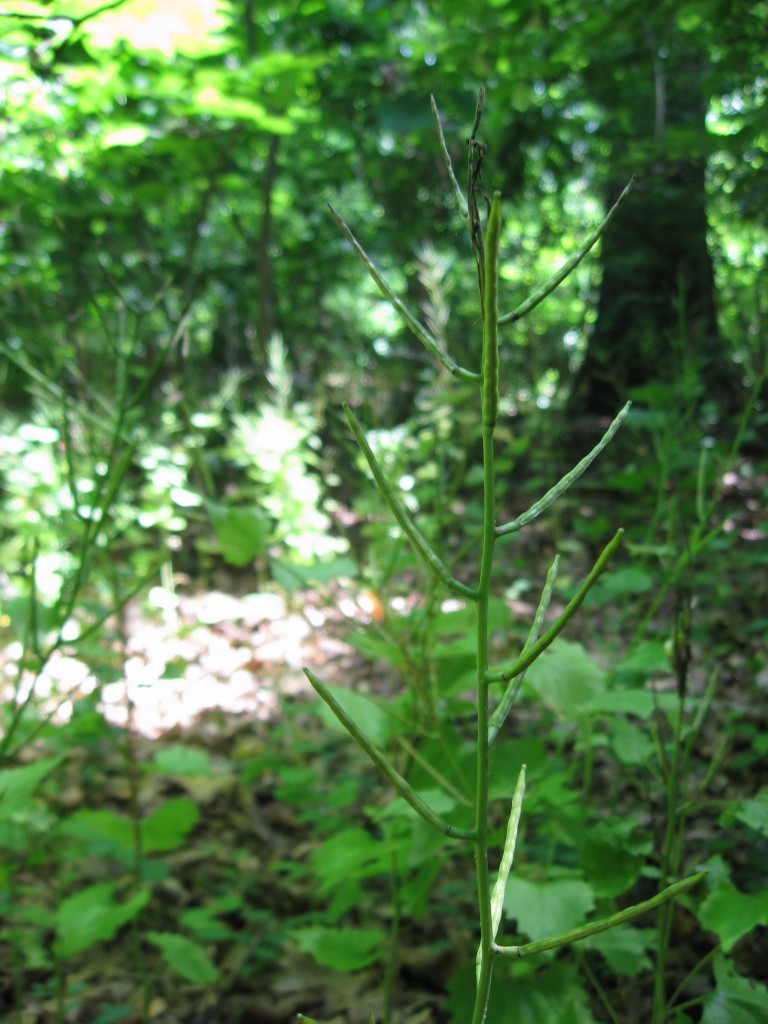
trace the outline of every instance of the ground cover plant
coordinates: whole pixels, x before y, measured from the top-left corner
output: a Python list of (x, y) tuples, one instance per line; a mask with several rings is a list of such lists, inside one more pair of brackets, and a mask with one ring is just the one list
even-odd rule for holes
[[(573, 20), (557, 0), (527, 12), (515, 4), (444, 5), (446, 22), (422, 4), (247, 4), (241, 13), (218, 4), (215, 34), (190, 23), (211, 3), (157, 4), (153, 29), (173, 20), (161, 54), (132, 1), (111, 9), (7, 3), (0, 18), (9, 110), (5, 125), (0, 374), (6, 406), (0, 426), (0, 639), (3, 697), (0, 779), (0, 1014), (16, 1022), (290, 1021), (299, 1011), (323, 1022), (470, 1022), (479, 1012), (476, 951), (495, 1023), (750, 1024), (766, 1020), (766, 676), (765, 434), (764, 237), (760, 171), (764, 84), (745, 75), (761, 33), (723, 17), (715, 39), (692, 6), (662, 5), (640, 26), (622, 0)], [(658, 374), (628, 393), (634, 403), (592, 470), (575, 481), (569, 470), (592, 446), (565, 404), (589, 337), (599, 271), (615, 267), (607, 245), (526, 316), (500, 325), (498, 418), (494, 421), (495, 350), (474, 297), (497, 257), (501, 294), (520, 300), (579, 246), (583, 224), (599, 221), (605, 182), (645, 169), (629, 198), (638, 219), (702, 252), (706, 222), (677, 212), (681, 188), (703, 202), (705, 179), (675, 173), (681, 153), (709, 163), (708, 189), (723, 336), (716, 358), (701, 366), (684, 276), (673, 275), (674, 330), (649, 334), (643, 355)], [(419, 133), (428, 89), (476, 79), (478, 59), (492, 71), (488, 159), (474, 133), (466, 189), (451, 188), (442, 148), (464, 152), (459, 129), (472, 105), (463, 86), (445, 91), (445, 146)], [(688, 46), (666, 48), (667, 23), (712, 51), (710, 130), (673, 97), (699, 95)], [(646, 147), (635, 85), (669, 84), (670, 116)], [(480, 770), (477, 695), (488, 682), (487, 836), (476, 833)], [(636, 234), (622, 202), (604, 235), (627, 255), (610, 299), (626, 294)], [(326, 197), (356, 229), (389, 285), (366, 276), (354, 240), (325, 211)], [(301, 679), (302, 662), (344, 711), (376, 764)], [(736, 415), (709, 384), (737, 367), (748, 407)], [(653, 905), (660, 890), (706, 868), (707, 878), (674, 901)], [(419, 340), (412, 348), (388, 294), (407, 294)], [(455, 197), (472, 231), (455, 246), (445, 196)], [(482, 175), (503, 188), (489, 235)], [(370, 457), (402, 523), (376, 488), (358, 484)], [(480, 607), (487, 622), (488, 680), (478, 679)], [(511, 673), (563, 624), (568, 626), (516, 679)], [(626, 531), (607, 562), (601, 552), (619, 523)], [(616, 925), (585, 936), (585, 921)], [(346, 397), (352, 424), (332, 409)], [(537, 953), (551, 939), (581, 938)], [(508, 958), (497, 942), (528, 951)]]

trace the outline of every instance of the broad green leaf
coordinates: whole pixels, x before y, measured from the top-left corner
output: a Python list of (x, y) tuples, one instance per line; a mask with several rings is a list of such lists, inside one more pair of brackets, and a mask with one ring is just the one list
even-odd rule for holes
[[(508, 881), (504, 902), (505, 917), (517, 922), (517, 928), (534, 941), (553, 936), (582, 924), (594, 906), (594, 897), (591, 887), (584, 881), (574, 878), (558, 878), (539, 882), (512, 876)], [(499, 941), (504, 941), (501, 932)]]
[(759, 925), (768, 925), (768, 889), (749, 894), (740, 892), (731, 882), (723, 882), (712, 890), (699, 909), (698, 918), (703, 927), (716, 933), (721, 942), (723, 950), (727, 953), (731, 950), (738, 940)]
[(629, 566), (619, 569), (606, 571), (590, 592), (587, 599), (588, 604), (603, 606), (627, 597), (648, 592), (651, 588), (654, 581), (652, 576), (638, 567)]
[[(364, 695), (354, 692), (345, 687), (328, 685), (328, 689), (371, 742), (380, 747), (385, 746), (393, 732), (395, 722), (374, 700)], [(315, 706), (316, 712), (327, 727), (347, 734), (346, 730), (331, 710), (324, 702), (319, 701)]]
[[(589, 1008), (588, 995), (577, 967), (560, 960), (534, 972), (524, 960), (514, 966), (514, 973), (504, 970), (502, 964), (495, 968), (487, 1016), (488, 1024), (596, 1024)], [(451, 1024), (464, 1024), (472, 1018), (475, 988), (474, 965), (471, 971), (457, 971), (449, 983), (449, 996), (447, 1009), (451, 1012)]]
[(632, 843), (627, 831), (631, 832), (633, 824), (631, 821), (628, 828), (623, 835), (617, 830), (614, 834), (609, 827), (599, 826), (593, 827), (588, 831), (581, 849), (581, 863), (582, 869), (596, 896), (611, 898), (626, 892), (638, 878), (644, 864), (647, 844)]
[(768, 1024), (768, 986), (749, 980), (736, 973), (731, 962), (719, 954), (714, 961), (714, 969), (716, 989), (713, 995), (707, 998), (700, 1024)]
[(201, 941), (210, 942), (221, 941), (231, 939), (236, 930), (230, 925), (220, 919), (224, 916), (241, 910), (243, 906), (243, 899), (236, 894), (219, 897), (200, 907), (195, 907), (184, 912), (180, 915), (179, 922), (186, 929), (194, 933)]
[(98, 810), (83, 809), (72, 814), (61, 823), (60, 830), (62, 834), (88, 843), (94, 853), (114, 857), (124, 862), (131, 862), (135, 854), (135, 842), (132, 821), (117, 812), (106, 809)]
[(202, 946), (186, 937), (175, 933), (148, 932), (146, 938), (161, 951), (166, 962), (174, 971), (186, 980), (202, 987), (216, 984), (220, 976), (220, 972)]
[(358, 575), (359, 570), (352, 560), (344, 557), (340, 557), (325, 561), (316, 560), (306, 565), (275, 558), (270, 559), (270, 570), (273, 578), (279, 586), (289, 592), (314, 583), (327, 583), (344, 578), (353, 579)]
[(644, 690), (636, 690), (612, 689), (596, 693), (587, 700), (585, 706), (590, 713), (615, 714), (626, 714), (645, 719), (651, 715), (656, 707), (664, 707), (670, 703), (666, 698), (671, 697), (675, 699), (672, 694), (663, 694), (657, 695), (655, 700), (653, 694)]
[(212, 771), (210, 757), (206, 751), (183, 745), (174, 745), (159, 751), (154, 757), (153, 766), (157, 771), (173, 775), (182, 776), (188, 775), (192, 776), (208, 774)]
[(620, 718), (616, 718), (609, 721), (608, 742), (615, 758), (620, 764), (629, 765), (646, 765), (655, 755), (655, 746), (645, 723), (640, 724)]
[(320, 964), (341, 972), (356, 971), (382, 958), (387, 935), (382, 931), (377, 929), (343, 928), (327, 928), (318, 926), (295, 929), (290, 933), (301, 950), (309, 954)]
[(253, 561), (268, 545), (272, 533), (270, 521), (258, 509), (227, 506), (209, 501), (206, 506), (223, 557), (231, 566), (242, 567)]
[(736, 818), (756, 831), (768, 837), (768, 788), (763, 788), (754, 798), (742, 801), (738, 806), (736, 813)]
[(148, 853), (159, 852), (167, 852), (178, 848), (184, 844), (187, 836), (201, 818), (198, 806), (190, 799), (180, 797), (171, 799), (152, 815), (141, 822), (140, 826), (144, 851)]
[(371, 631), (363, 631), (350, 636), (348, 642), (372, 660), (378, 660), (385, 661), (397, 669), (404, 668), (406, 661), (402, 644), (391, 641)]
[(86, 888), (61, 903), (55, 913), (55, 920), (57, 936), (56, 945), (59, 955), (69, 957), (85, 951), (97, 942), (111, 940), (124, 924), (133, 919), (147, 903), (150, 895), (148, 890), (140, 891), (123, 903), (115, 902), (114, 895), (116, 887), (115, 883), (101, 883)]
[(596, 950), (604, 957), (614, 974), (631, 977), (649, 970), (653, 967), (647, 950), (654, 945), (656, 934), (654, 930), (649, 928), (643, 929), (621, 925), (583, 940), (583, 946)]
[(662, 643), (655, 641), (646, 641), (641, 643), (616, 665), (616, 672), (628, 672), (646, 674), (669, 671), (669, 658)]
[(0, 772), (0, 820), (6, 819), (25, 809), (33, 797), (38, 787), (46, 776), (65, 758), (64, 754), (42, 759), (31, 764), (16, 768), (4, 769)]
[(351, 828), (337, 833), (316, 849), (312, 855), (312, 868), (319, 880), (319, 893), (327, 893), (353, 879), (359, 879), (389, 872), (391, 865), (391, 847), (387, 842), (376, 839), (363, 829)]
[(563, 718), (573, 720), (588, 712), (590, 699), (605, 689), (606, 674), (587, 653), (581, 644), (558, 639), (548, 651), (529, 667), (523, 689), (534, 692), (542, 702)]

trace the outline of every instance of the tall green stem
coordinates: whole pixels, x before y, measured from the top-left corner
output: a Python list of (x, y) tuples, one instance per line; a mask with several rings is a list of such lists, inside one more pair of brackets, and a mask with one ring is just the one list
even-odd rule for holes
[[(628, 411), (628, 405), (619, 413), (598, 445), (524, 514), (500, 527), (496, 523), (494, 435), (499, 412), (499, 324), (514, 323), (551, 293), (597, 241), (613, 211), (562, 270), (511, 314), (498, 317), (498, 260), (501, 225), (500, 196), (495, 192), (489, 206), (486, 229), (482, 232), (478, 198), (482, 165), (487, 147), (476, 140), (485, 96), (481, 89), (469, 143), (466, 199), (457, 183), (433, 100), (443, 154), (462, 216), (468, 220), (472, 249), (477, 265), (483, 327), (481, 372), (461, 368), (394, 294), (341, 218), (334, 213), (335, 219), (387, 299), (433, 358), (457, 378), (480, 385), (483, 470), (483, 516), (479, 579), (475, 588), (454, 577), (436, 550), (421, 533), (372, 453), (363, 429), (350, 408), (345, 406), (350, 427), (367, 461), (375, 482), (407, 538), (437, 579), (455, 593), (476, 604), (477, 728), (474, 827), (470, 829), (452, 824), (437, 814), (362, 730), (356, 720), (334, 693), (307, 668), (304, 672), (321, 698), (399, 793), (425, 822), (447, 837), (471, 842), (474, 854), (480, 930), (480, 940), (476, 963), (476, 994), (471, 1024), (486, 1024), (494, 957), (515, 959), (556, 949), (625, 923), (640, 914), (658, 909), (702, 880), (703, 872), (671, 885), (648, 900), (597, 921), (520, 946), (497, 944), (496, 937), (503, 911), (504, 892), (513, 857), (525, 786), (525, 764), (521, 768), (511, 808), (501, 866), (492, 892), (488, 856), (489, 750), (510, 710), (525, 671), (559, 635), (599, 577), (620, 542), (623, 531), (619, 530), (603, 551), (587, 578), (555, 621), (539, 636), (554, 584), (557, 558), (550, 570), (528, 640), (516, 660), (505, 666), (490, 666), (489, 604), (496, 538), (516, 532), (546, 510), (581, 475), (614, 434)], [(680, 846), (671, 823), (666, 837), (662, 873), (664, 881), (680, 869)], [(680, 792), (672, 777), (667, 788), (668, 809), (680, 809)], [(489, 689), (492, 683), (505, 684), (492, 719), (489, 706)], [(662, 917), (662, 947), (669, 941), (668, 917)], [(676, 749), (680, 750), (682, 709), (677, 724)], [(657, 984), (663, 997), (663, 975), (657, 974)], [(673, 777), (680, 760), (679, 751), (673, 765)], [(666, 1011), (664, 1000), (657, 997), (657, 1005)], [(439, 776), (427, 765), (430, 775)]]
[(481, 937), (475, 1008), (473, 1015), (473, 1024), (481, 1024), (485, 1018), (490, 988), (493, 952), (493, 935), (491, 909), (491, 894), (488, 861), (488, 826), (487, 817), (489, 774), (489, 761), (488, 642), (489, 638), (488, 615), (490, 583), (495, 537), (494, 463), (493, 456), (493, 426), (483, 426), (484, 490), (484, 522), (477, 616), (477, 692), (478, 696), (477, 719), (477, 774), (476, 781), (475, 860)]
[(487, 816), (489, 777), (489, 633), (488, 610), (496, 533), (493, 435), (498, 414), (499, 378), (497, 286), (497, 266), (500, 230), (500, 198), (497, 192), (493, 198), (485, 239), (483, 305), (482, 414), (483, 478), (483, 532), (477, 608), (477, 770), (476, 786), (475, 858), (480, 926), (481, 933), (473, 1024), (484, 1024), (491, 982), (494, 939), (491, 906), (491, 892), (488, 863), (488, 827)]
[[(666, 819), (665, 832), (661, 854), (660, 883), (666, 885), (671, 875), (679, 871), (681, 859), (681, 841), (685, 828), (685, 818), (680, 803), (680, 782), (683, 714), (684, 716), (684, 696), (680, 694), (675, 717), (671, 759), (666, 772)], [(657, 925), (657, 946), (654, 973), (654, 990), (652, 1016), (652, 1024), (663, 1024), (667, 1017), (666, 964), (667, 954), (670, 942), (673, 916), (673, 907), (670, 902), (659, 906)]]

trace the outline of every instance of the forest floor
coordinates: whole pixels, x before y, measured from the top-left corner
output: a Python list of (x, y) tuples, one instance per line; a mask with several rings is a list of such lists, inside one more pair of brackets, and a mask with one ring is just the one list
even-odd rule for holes
[[(233, 873), (239, 878), (237, 898), (224, 918), (231, 940), (217, 945), (220, 982), (203, 990), (148, 963), (131, 928), (69, 964), (64, 989), (51, 985), (44, 969), (27, 971), (24, 999), (16, 1001), (10, 958), (0, 968), (0, 1006), (12, 1024), (41, 1024), (121, 1021), (287, 1024), (301, 1011), (327, 1024), (358, 1024), (382, 1017), (382, 968), (343, 973), (321, 966), (286, 939), (283, 921), (318, 905), (308, 877), (285, 866), (308, 861), (313, 848), (312, 817), (300, 803), (281, 800), (279, 760), (323, 727), (318, 717), (304, 712), (313, 694), (301, 670), (306, 664), (328, 681), (363, 686), (388, 687), (386, 668), (372, 666), (345, 640), (350, 630), (378, 615), (377, 596), (351, 588), (330, 594), (304, 593), (289, 600), (275, 593), (235, 594), (187, 587), (176, 596), (157, 589), (127, 608), (122, 625), (123, 678), (100, 685), (73, 655), (57, 654), (37, 681), (36, 702), (64, 731), (77, 700), (99, 690), (99, 712), (111, 725), (112, 741), (96, 750), (86, 741), (69, 751), (59, 805), (61, 814), (84, 808), (138, 809), (144, 817), (170, 796), (186, 793), (203, 811), (186, 844), (164, 855), (169, 876), (157, 886), (159, 902), (152, 912), (152, 928), (174, 931), (178, 914), (233, 889)], [(768, 692), (763, 631), (739, 629), (739, 609), (714, 607), (706, 634), (717, 637), (722, 657), (717, 716), (744, 722), (743, 736), (733, 735), (729, 772), (715, 787), (721, 793), (750, 795), (768, 782), (765, 767), (739, 758), (746, 736), (768, 731), (766, 701), (755, 704), (753, 695)], [(439, 936), (420, 923), (401, 926), (392, 1019), (420, 1024), (446, 1019), (439, 1010), (449, 981), (461, 961), (474, 957), (462, 915), (471, 912), (473, 883), (468, 872), (454, 918), (441, 917)], [(160, 749), (182, 746), (207, 752), (216, 771), (206, 778), (126, 770), (151, 763)], [(767, 979), (759, 950), (766, 931), (742, 950), (751, 977)], [(337, 777), (359, 770), (359, 761), (345, 759), (346, 739), (333, 744)], [(11, 681), (18, 650), (11, 644), (0, 656), (0, 666)], [(765, 596), (765, 582), (758, 571), (755, 596), (745, 590), (746, 607), (756, 607)], [(384, 930), (390, 926), (385, 895), (372, 913)], [(87, 782), (89, 761), (98, 756), (98, 785)], [(703, 738), (704, 748), (715, 749), (717, 721)], [(708, 653), (700, 647), (693, 653), (705, 674)], [(594, 633), (584, 625), (576, 633), (588, 645)], [(132, 1006), (134, 1011), (109, 1017), (108, 1008)], [(247, 763), (263, 766), (254, 776), (241, 771)], [(28, 761), (40, 754), (35, 747), (24, 755)], [(28, 882), (36, 869), (25, 868)]]
[[(60, 993), (48, 993), (43, 970), (27, 975), (42, 996), (26, 995), (22, 1005), (14, 1005), (10, 955), (0, 967), (0, 1019), (19, 1024), (44, 1024), (60, 1019), (77, 1024), (103, 1019), (107, 1008), (133, 1003), (136, 1012), (119, 1018), (129, 1024), (140, 1021), (288, 1024), (300, 1010), (319, 1015), (323, 1021), (366, 1021), (381, 1009), (380, 970), (344, 974), (322, 966), (290, 944), (272, 959), (282, 940), (280, 917), (314, 906), (316, 895), (284, 875), (285, 859), (306, 860), (314, 842), (300, 810), (276, 799), (274, 773), (265, 772), (244, 786), (238, 769), (244, 761), (274, 761), (275, 730), (314, 695), (301, 669), (306, 665), (332, 681), (361, 679), (368, 671), (362, 657), (342, 639), (351, 624), (367, 622), (371, 596), (354, 591), (336, 593), (332, 604), (313, 591), (287, 600), (274, 592), (241, 595), (209, 590), (172, 596), (157, 589), (146, 602), (132, 601), (123, 617), (124, 678), (100, 686), (83, 662), (70, 654), (57, 651), (35, 683), (35, 703), (65, 734), (76, 703), (99, 691), (98, 711), (111, 726), (112, 743), (70, 748), (59, 807), (69, 813), (85, 807), (124, 810), (137, 803), (144, 818), (171, 796), (186, 792), (204, 812), (188, 844), (164, 857), (173, 877), (166, 890), (167, 920), (155, 916), (154, 927), (174, 929), (173, 917), (182, 909), (199, 906), (229, 883), (231, 851), (239, 851), (237, 870), (252, 872), (245, 888), (256, 906), (256, 923), (233, 943), (216, 992), (207, 995), (178, 977), (153, 978), (147, 1007), (137, 977), (138, 960), (130, 931), (78, 959), (67, 979), (70, 1009), (60, 1018)], [(209, 752), (217, 769), (213, 777), (174, 777), (158, 772), (142, 774), (134, 793), (125, 757), (140, 766), (150, 765), (160, 749), (181, 747)], [(411, 975), (403, 1005), (412, 1024), (433, 1020), (437, 994), (446, 964), (439, 977), (434, 964), (415, 949), (410, 953)], [(14, 679), (18, 645), (12, 643), (0, 653), (0, 669), (6, 679)], [(24, 763), (46, 752), (44, 741), (24, 753)], [(89, 766), (99, 769), (96, 789), (85, 782)], [(270, 962), (268, 969), (253, 972), (253, 960)], [(249, 928), (235, 909), (236, 928)], [(429, 978), (420, 992), (419, 969)], [(13, 697), (14, 683), (6, 686), (5, 699)], [(323, 725), (314, 718), (309, 727), (320, 732)]]

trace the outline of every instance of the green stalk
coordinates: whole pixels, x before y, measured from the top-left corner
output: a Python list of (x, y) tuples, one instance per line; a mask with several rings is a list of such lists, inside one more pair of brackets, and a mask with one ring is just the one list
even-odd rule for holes
[(567, 474), (538, 501), (525, 512), (514, 520), (497, 528), (497, 535), (503, 536), (517, 531), (534, 520), (540, 515), (570, 487), (585, 471), (591, 463), (610, 441), (626, 417), (632, 405), (628, 402), (614, 419), (597, 445)]
[[(675, 712), (671, 756), (666, 766), (665, 779), (666, 823), (661, 853), (660, 880), (662, 884), (679, 871), (682, 861), (687, 815), (687, 802), (681, 801), (681, 781), (687, 760), (687, 746), (683, 742), (682, 732), (685, 708), (685, 686), (678, 690), (678, 702)], [(666, 993), (666, 973), (665, 969), (672, 931), (673, 911), (671, 904), (665, 904), (659, 907), (657, 919), (657, 943), (654, 973), (653, 1002), (651, 1024), (662, 1024), (667, 1018), (667, 1009), (670, 1004)], [(659, 734), (659, 742), (663, 745), (663, 739)]]
[(370, 740), (334, 696), (328, 688), (313, 672), (305, 667), (304, 672), (312, 686), (342, 724), (402, 797), (424, 820), (438, 831), (449, 837), (466, 840), (475, 838), (475, 831), (459, 828), (450, 824), (432, 810), (426, 803), (413, 789), (407, 781), (394, 767), (388, 759)]
[(706, 877), (708, 871), (701, 871), (669, 886), (654, 897), (607, 917), (554, 936), (519, 946), (494, 946), (494, 952), (498, 955), (506, 957), (517, 958), (553, 950), (610, 929), (627, 922), (642, 914), (665, 904), (686, 892)]
[(434, 96), (430, 96), (431, 106), (437, 129), (442, 152), (448, 175), (452, 185), (459, 209), (461, 215), (464, 220), (468, 220), (469, 216), (469, 210), (467, 201), (456, 178), (448, 150), (443, 131), (439, 113)]
[(403, 322), (412, 332), (435, 360), (445, 367), (454, 376), (462, 380), (479, 381), (479, 375), (458, 365), (448, 354), (443, 351), (438, 342), (413, 314), (392, 290), (343, 219), (330, 205), (330, 211), (340, 229), (345, 235), (376, 285), (398, 314)]
[(473, 600), (477, 600), (477, 592), (453, 577), (448, 569), (419, 530), (406, 509), (398, 499), (380, 467), (366, 438), (363, 428), (348, 405), (344, 402), (343, 407), (351, 430), (368, 464), (375, 481), (401, 528), (430, 569), (451, 589), (463, 597)]
[(499, 324), (513, 323), (518, 321), (528, 314), (561, 284), (568, 277), (584, 258), (602, 235), (620, 204), (629, 192), (634, 179), (631, 179), (622, 192), (602, 222), (588, 237), (577, 252), (556, 272), (548, 282), (534, 293), (512, 312), (505, 314), (499, 318)]
[[(531, 629), (523, 647), (523, 653), (527, 652), (538, 639), (544, 617), (549, 605), (559, 565), (559, 555), (557, 555), (549, 569)], [(491, 717), (489, 732), (489, 745), (494, 743), (503, 724), (510, 711), (525, 677), (524, 669), (514, 679), (510, 679), (502, 699)]]
[(582, 585), (570, 601), (561, 615), (538, 641), (524, 651), (511, 666), (489, 673), (489, 682), (509, 681), (529, 667), (556, 638), (581, 605), (591, 588), (605, 569), (623, 536), (623, 529), (619, 529), (603, 551)]
[(482, 1024), (486, 1016), (492, 972), (494, 935), (488, 860), (489, 714), (488, 690), (489, 630), (488, 616), (491, 576), (496, 536), (495, 523), (495, 491), (493, 435), (498, 414), (499, 384), (497, 269), (500, 232), (500, 196), (495, 192), (487, 225), (484, 250), (482, 400), (483, 493), (483, 518), (482, 549), (477, 602), (477, 749), (475, 862), (481, 937), (478, 958), (476, 997), (472, 1024)]
[[(500, 195), (494, 192), (483, 237), (478, 206), (479, 183), (486, 146), (477, 140), (485, 93), (481, 90), (469, 143), (467, 192), (465, 198), (453, 172), (436, 105), (432, 101), (442, 152), (462, 217), (468, 220), (472, 250), (476, 260), (483, 327), (481, 372), (461, 368), (395, 295), (339, 215), (332, 211), (334, 218), (385, 297), (431, 355), (454, 377), (479, 384), (483, 472), (483, 512), (479, 575), (476, 589), (456, 579), (421, 532), (395, 493), (370, 448), (362, 427), (348, 406), (344, 406), (349, 425), (367, 461), (375, 481), (404, 534), (438, 580), (465, 599), (475, 603), (477, 708), (476, 763), (473, 829), (453, 827), (431, 809), (359, 727), (329, 689), (311, 671), (304, 669), (309, 681), (334, 714), (397, 791), (422, 818), (446, 836), (471, 841), (474, 853), (480, 934), (472, 1024), (485, 1024), (494, 958), (498, 956), (517, 958), (556, 949), (619, 925), (647, 911), (663, 907), (704, 878), (704, 871), (668, 886), (652, 898), (620, 912), (560, 934), (518, 946), (497, 945), (496, 937), (502, 918), (505, 887), (512, 864), (525, 787), (525, 765), (521, 769), (512, 804), (496, 885), (491, 889), (488, 851), (489, 749), (510, 710), (525, 671), (561, 633), (604, 570), (623, 537), (620, 529), (606, 546), (588, 576), (554, 623), (540, 635), (554, 585), (558, 558), (550, 568), (531, 630), (519, 657), (507, 666), (490, 668), (489, 606), (496, 539), (514, 533), (541, 514), (575, 482), (612, 438), (628, 412), (628, 405), (620, 412), (596, 447), (521, 516), (505, 525), (496, 526), (494, 435), (499, 412), (499, 325), (520, 320), (553, 291), (594, 245), (615, 211), (615, 207), (565, 266), (512, 313), (498, 317), (498, 259), (501, 229)], [(663, 880), (679, 871), (680, 847), (670, 832), (663, 864)], [(490, 716), (489, 685), (498, 682), (508, 684), (494, 715)], [(679, 792), (669, 787), (668, 805), (679, 805)], [(439, 783), (441, 774), (425, 766)]]

